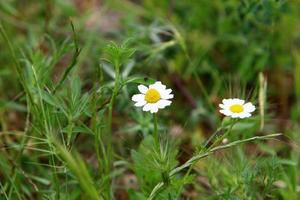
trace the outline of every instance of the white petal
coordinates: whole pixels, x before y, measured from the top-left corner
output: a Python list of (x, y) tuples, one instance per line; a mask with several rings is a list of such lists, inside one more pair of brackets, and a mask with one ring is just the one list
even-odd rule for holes
[(223, 104), (219, 104), (219, 107), (223, 109), (226, 109), (228, 107)]
[(159, 100), (157, 103), (158, 108), (162, 109), (166, 107), (167, 106), (171, 105), (172, 102), (169, 100), (165, 100), (161, 99), (163, 100)]
[(135, 107), (140, 107), (145, 105), (146, 104), (148, 103), (144, 100), (143, 101), (139, 101), (133, 105), (137, 106)]
[(232, 114), (232, 112), (228, 110), (220, 110), (219, 112), (227, 116), (231, 116)]
[(174, 98), (174, 95), (172, 94), (168, 94), (170, 95), (162, 95), (161, 98), (164, 99), (170, 99)]
[(240, 113), (232, 113), (231, 116), (233, 118), (240, 118)]
[(225, 106), (231, 104), (232, 100), (233, 99), (223, 99), (222, 102)]
[(167, 89), (165, 90), (167, 94), (170, 94), (172, 91), (172, 89)]
[(160, 93), (166, 89), (166, 86), (164, 85), (159, 81), (158, 82), (154, 82), (156, 83), (150, 85), (149, 88), (152, 88), (158, 90)]
[(173, 91), (170, 89), (167, 89), (160, 91), (161, 97), (163, 99), (171, 99), (175, 96), (173, 94), (169, 94)]
[(251, 114), (247, 112), (242, 112), (244, 113), (240, 113), (239, 118), (244, 119), (242, 118), (247, 118), (251, 116)]
[(255, 107), (251, 102), (249, 102), (245, 104), (244, 107), (245, 111), (249, 112), (250, 113), (254, 111), (255, 111), (256, 108)]
[(171, 94), (169, 95), (168, 95), (166, 99), (173, 99), (175, 97), (173, 96), (175, 95)]
[(244, 100), (236, 98), (232, 99), (232, 102), (235, 104), (243, 105), (245, 102)]
[(151, 104), (147, 103), (143, 108), (143, 111), (147, 111), (145, 112), (150, 111), (151, 107)]
[(143, 94), (136, 94), (132, 96), (132, 101), (139, 102), (140, 101), (144, 101), (145, 95)]
[(143, 94), (144, 94), (148, 91), (148, 87), (147, 87), (143, 85), (139, 85), (138, 88), (139, 91)]
[(155, 105), (152, 105), (150, 111), (151, 113), (155, 113), (158, 112), (158, 108), (157, 104), (153, 104)]
[(244, 116), (247, 117), (251, 117), (253, 115), (250, 113), (248, 113)]
[(143, 107), (143, 111), (151, 111), (149, 112), (154, 113), (158, 111), (158, 107), (157, 103), (148, 103)]
[(163, 85), (161, 81), (158, 81), (154, 83), (154, 85), (159, 86), (160, 86), (165, 89), (166, 89), (166, 86), (164, 84)]

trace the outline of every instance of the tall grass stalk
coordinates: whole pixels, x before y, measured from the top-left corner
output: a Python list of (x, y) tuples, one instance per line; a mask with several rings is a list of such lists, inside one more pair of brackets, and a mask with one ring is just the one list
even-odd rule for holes
[(265, 122), (264, 120), (265, 116), (266, 102), (267, 83), (267, 81), (262, 72), (261, 74), (260, 72), (259, 77), (259, 104), (260, 120), (260, 129), (263, 130)]

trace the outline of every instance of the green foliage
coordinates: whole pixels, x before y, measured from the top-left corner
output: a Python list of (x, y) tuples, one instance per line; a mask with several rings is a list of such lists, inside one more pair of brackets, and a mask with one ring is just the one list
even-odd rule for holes
[(121, 64), (126, 62), (133, 54), (135, 50), (130, 48), (128, 48), (128, 42), (124, 42), (122, 45), (118, 46), (117, 44), (113, 43), (110, 44), (106, 46), (105, 51), (105, 52), (108, 56), (108, 60), (112, 62), (115, 67), (116, 72), (117, 71)]
[[(299, 199), (299, 163), (300, 72), (299, 41), (300, 3), (296, 1), (278, 0), (200, 0), (180, 1), (154, 0), (132, 1), (63, 1), (7, 0), (0, 3), (0, 199), (131, 199), (135, 200), (212, 199)], [(138, 84), (149, 85), (160, 80), (173, 90), (174, 98), (171, 106), (161, 111), (154, 117), (133, 106), (131, 95), (138, 93)], [(218, 105), (225, 98), (241, 98), (256, 104), (257, 110), (251, 118), (239, 120), (224, 119), (218, 112)]]
[(132, 151), (132, 156), (134, 163), (135, 174), (136, 173), (140, 179), (139, 181), (141, 185), (141, 189), (146, 193), (144, 194), (149, 194), (158, 181), (159, 182), (164, 178), (160, 175), (163, 173), (169, 173), (170, 169), (174, 168), (177, 164), (176, 158), (177, 154), (177, 149), (175, 145), (171, 143), (165, 143), (160, 152), (155, 148), (153, 137), (147, 136), (140, 145), (138, 151)]
[(149, 136), (142, 141), (137, 151), (132, 151), (131, 155), (134, 162), (134, 171), (138, 178), (138, 182), (139, 182), (142, 193), (136, 193), (131, 191), (133, 198), (137, 198), (138, 195), (145, 199), (148, 197), (157, 183), (162, 181), (168, 185), (161, 190), (162, 192), (157, 195), (156, 199), (178, 199), (182, 190), (182, 186), (193, 182), (193, 176), (189, 176), (184, 177), (178, 176), (172, 179), (169, 178), (169, 174), (173, 168), (175, 168), (178, 164), (176, 158), (178, 155), (178, 146), (175, 142), (171, 140), (167, 140), (163, 143), (162, 143), (160, 151), (156, 150), (155, 143), (153, 137)]
[[(218, 198), (223, 199), (256, 199), (275, 198), (272, 194), (274, 191), (273, 184), (278, 178), (280, 174), (279, 169), (279, 164), (275, 157), (270, 159), (262, 160), (255, 165), (257, 166), (253, 166), (249, 163), (241, 163), (241, 166), (237, 167), (231, 164), (227, 168), (225, 167), (219, 176), (225, 176), (224, 182), (228, 184), (221, 186), (223, 181), (219, 180), (219, 185), (215, 185), (218, 192)], [(228, 177), (231, 175), (229, 174), (235, 174), (235, 176)]]
[(89, 199), (93, 199), (96, 200), (100, 199), (98, 193), (97, 189), (94, 182), (89, 174), (88, 170), (83, 161), (79, 156), (78, 154), (72, 154), (65, 148), (59, 144), (56, 144), (57, 149), (59, 154), (59, 156), (61, 156), (63, 161), (67, 163), (66, 164), (68, 168), (77, 178), (79, 183), (84, 191), (84, 192)]

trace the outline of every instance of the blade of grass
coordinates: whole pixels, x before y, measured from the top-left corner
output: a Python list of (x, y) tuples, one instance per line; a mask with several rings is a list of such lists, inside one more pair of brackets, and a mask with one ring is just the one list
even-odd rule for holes
[(33, 98), (30, 94), (29, 89), (26, 84), (25, 82), (26, 82), (22, 72), (22, 69), (20, 65), (16, 56), (16, 54), (11, 42), (11, 41), (6, 32), (1, 21), (0, 22), (0, 33), (6, 44), (9, 50), (11, 58), (12, 58), (14, 65), (14, 69), (17, 73), (20, 80), (20, 82), (26, 92), (27, 93), (31, 103), (34, 103)]
[(94, 200), (98, 200), (100, 199), (97, 190), (94, 185), (95, 185), (89, 173), (87, 168), (82, 159), (79, 155), (80, 154), (76, 153), (73, 155), (65, 148), (60, 144), (57, 142), (55, 142), (55, 145), (59, 153), (59, 154), (63, 160), (67, 165), (67, 166), (70, 170), (77, 178), (81, 187), (84, 191), (89, 197), (89, 198)]
[(0, 184), (1, 190), (2, 192), (0, 193), (4, 194), (5, 199), (9, 200), (9, 199), (2, 184), (0, 180)]
[(70, 64), (64, 72), (64, 73), (58, 83), (55, 87), (53, 91), (53, 94), (62, 86), (65, 81), (67, 77), (71, 71), (75, 66), (77, 64), (77, 60), (79, 56), (81, 51), (79, 47), (78, 46), (78, 42), (76, 33), (74, 25), (72, 21), (70, 21), (71, 26), (72, 28), (73, 36), (73, 40), (75, 47), (75, 51), (73, 55), (72, 60)]
[(299, 52), (294, 52), (295, 61), (294, 76), (295, 91), (297, 102), (296, 106), (297, 106), (299, 112), (297, 112), (299, 113), (295, 113), (299, 116), (300, 116), (300, 111), (299, 111), (300, 107), (300, 59)]
[(259, 108), (260, 116), (260, 130), (263, 130), (264, 126), (265, 107), (266, 99), (267, 82), (262, 72), (261, 74), (260, 72), (259, 77), (259, 104), (260, 110)]

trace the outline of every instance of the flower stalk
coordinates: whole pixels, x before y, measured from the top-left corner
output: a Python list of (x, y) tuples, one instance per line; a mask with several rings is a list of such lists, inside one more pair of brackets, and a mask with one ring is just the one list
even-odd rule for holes
[(160, 145), (159, 138), (157, 124), (157, 114), (155, 113), (153, 113), (153, 124), (154, 126), (153, 135), (155, 142), (155, 144), (156, 146), (158, 150)]
[(108, 125), (107, 144), (107, 152), (108, 164), (107, 169), (109, 173), (110, 171), (110, 170), (113, 164), (113, 157), (112, 138), (112, 125), (113, 109), (115, 100), (118, 93), (120, 80), (119, 81), (120, 77), (119, 70), (120, 66), (119, 62), (114, 62), (115, 66), (115, 81), (112, 95), (109, 103), (108, 112)]

